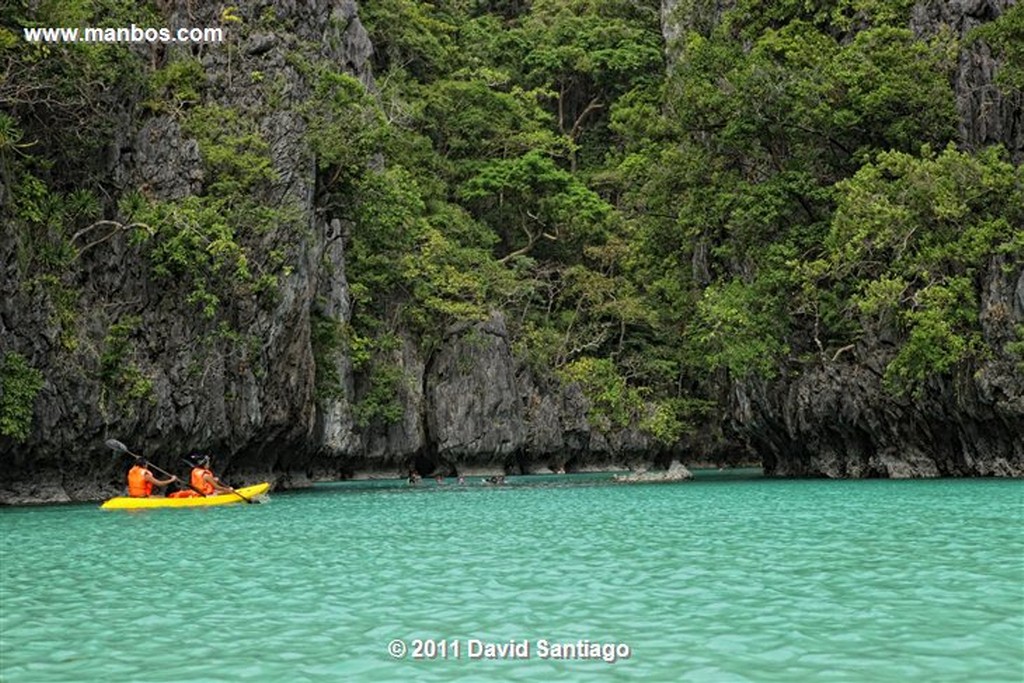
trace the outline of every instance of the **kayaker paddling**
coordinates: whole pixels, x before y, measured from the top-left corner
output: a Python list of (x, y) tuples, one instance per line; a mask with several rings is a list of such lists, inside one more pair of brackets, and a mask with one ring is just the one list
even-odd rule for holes
[[(209, 469), (209, 456), (194, 455), (186, 462), (193, 470), (191, 479), (202, 485), (202, 490), (190, 481), (185, 481), (168, 472), (148, 463), (142, 456), (132, 452), (122, 443), (115, 439), (107, 439), (105, 443), (108, 448), (135, 458), (137, 465), (129, 475), (129, 496), (109, 499), (100, 507), (112, 509), (131, 509), (155, 507), (187, 507), (211, 505), (223, 505), (241, 501), (251, 505), (258, 501), (250, 497), (263, 495), (271, 486), (266, 482), (237, 490), (222, 483)], [(174, 492), (165, 497), (151, 496), (153, 486), (163, 486), (178, 480), (189, 488)], [(154, 478), (150, 469), (167, 477), (164, 481)], [(203, 490), (209, 491), (212, 486), (212, 494), (203, 494)]]
[(205, 496), (229, 493), (235, 493), (235, 489), (225, 484), (218, 479), (209, 468), (210, 460), (209, 455), (193, 454), (190, 458), (193, 468), (190, 475), (191, 488)]
[(152, 473), (149, 468), (149, 463), (145, 459), (139, 458), (136, 463), (129, 471), (127, 476), (128, 490), (129, 497), (137, 498), (152, 497), (154, 486), (159, 487), (164, 487), (179, 479), (171, 474), (168, 479), (164, 480), (157, 479)]

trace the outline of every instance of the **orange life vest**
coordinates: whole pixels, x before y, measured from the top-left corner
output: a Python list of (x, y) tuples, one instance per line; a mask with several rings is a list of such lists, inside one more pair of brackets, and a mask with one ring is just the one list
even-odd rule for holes
[(128, 474), (128, 493), (130, 497), (147, 497), (151, 495), (153, 487), (152, 483), (146, 480), (145, 474), (149, 471), (144, 467), (137, 464), (131, 468)]
[(196, 467), (192, 469), (190, 478), (192, 487), (200, 492), (204, 495), (210, 495), (215, 492), (215, 488), (212, 483), (205, 480), (204, 475), (208, 473), (212, 479), (213, 475), (211, 470), (201, 467)]

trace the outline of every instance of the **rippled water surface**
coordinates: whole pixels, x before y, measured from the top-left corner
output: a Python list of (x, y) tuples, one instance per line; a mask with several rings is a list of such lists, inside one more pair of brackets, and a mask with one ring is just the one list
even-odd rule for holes
[[(415, 490), (396, 482), (324, 485), (307, 492), (273, 495), (266, 505), (128, 513), (81, 506), (0, 509), (0, 681), (41, 681), (651, 680), (656, 681), (1024, 681), (1024, 483), (1002, 480), (858, 481), (774, 481), (736, 473), (709, 473), (680, 485), (614, 486), (601, 477), (513, 478), (503, 488), (425, 484)], [(541, 642), (620, 645), (618, 660), (543, 657)], [(515, 644), (520, 658), (476, 659), (475, 642)], [(422, 650), (435, 658), (415, 660), (410, 655), (417, 639), (430, 641)]]

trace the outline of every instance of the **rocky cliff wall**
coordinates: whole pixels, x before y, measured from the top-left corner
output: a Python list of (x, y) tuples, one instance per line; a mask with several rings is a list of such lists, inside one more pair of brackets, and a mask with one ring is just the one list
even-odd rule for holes
[[(977, 365), (959, 368), (952, 378), (931, 381), (919, 396), (899, 398), (884, 389), (881, 378), (895, 351), (883, 340), (866, 338), (836, 359), (812, 365), (793, 362), (777, 381), (719, 379), (710, 389), (725, 409), (722, 419), (723, 435), (716, 447), (728, 452), (743, 451), (761, 458), (766, 474), (778, 476), (874, 477), (961, 476), (1024, 476), (1024, 375), (1017, 360), (1000, 352), (1013, 337), (1013, 326), (1024, 322), (1024, 265), (994, 258), (981, 277), (979, 317), (985, 341), (996, 353)], [(998, 65), (985, 43), (969, 40), (969, 31), (1005, 12), (1014, 0), (966, 0), (962, 2), (918, 2), (912, 8), (909, 28), (922, 38), (948, 32), (961, 41), (954, 79), (962, 145), (970, 150), (1001, 143), (1018, 163), (1024, 158), (1024, 103), (1019, 93), (1006, 95), (993, 82)], [(687, 29), (707, 33), (735, 3), (723, 1), (663, 0), (662, 11), (666, 41), (669, 45)]]
[[(729, 399), (731, 428), (762, 456), (766, 473), (784, 476), (886, 477), (943, 476), (1024, 476), (1024, 375), (1017, 359), (998, 354), (976, 365), (960, 367), (952, 377), (930, 382), (918, 396), (896, 398), (883, 388), (882, 377), (893, 351), (877, 341), (858, 344), (848, 357), (807, 369), (804, 373), (770, 385), (736, 383)], [(1014, 338), (1013, 327), (1024, 322), (1024, 267), (994, 257), (985, 274), (979, 314), (984, 339), (991, 349), (1001, 349)]]
[[(979, 317), (985, 341), (997, 354), (979, 364), (959, 368), (952, 378), (932, 381), (918, 397), (896, 398), (882, 388), (882, 374), (893, 352), (878, 339), (858, 344), (852, 354), (766, 388), (737, 384), (732, 391), (730, 425), (763, 459), (766, 473), (782, 476), (880, 477), (947, 476), (1024, 476), (1024, 377), (1017, 360), (999, 353), (1013, 337), (1013, 326), (1024, 321), (1024, 265), (994, 258), (981, 278)], [(1024, 102), (1019, 94), (1004, 95), (993, 81), (999, 66), (985, 43), (969, 41), (969, 31), (1003, 13), (1013, 0), (970, 0), (963, 2), (919, 2), (912, 8), (910, 28), (924, 38), (949, 30), (962, 41), (954, 81), (962, 144), (970, 150), (1001, 143), (1018, 163), (1024, 158)]]
[[(304, 119), (298, 110), (308, 97), (311, 87), (290, 56), (298, 51), (356, 75), (370, 89), (374, 85), (367, 61), (372, 50), (353, 1), (282, 1), (237, 3), (238, 28), (229, 24), (227, 45), (169, 47), (153, 56), (157, 69), (187, 49), (203, 66), (202, 105), (229, 107), (255, 122), (277, 176), (258, 199), (267, 205), (288, 208), (296, 228), (249, 236), (246, 245), (257, 260), (277, 252), (289, 267), (281, 270), (272, 296), (223, 296), (216, 317), (200, 315), (183, 278), (156, 277), (148, 262), (147, 243), (133, 241), (126, 230), (83, 254), (59, 284), (72, 300), (55, 303), (51, 290), (31, 286), (33, 273), (18, 271), (17, 239), (6, 230), (0, 238), (0, 257), (5, 266), (0, 307), (0, 353), (17, 352), (43, 371), (45, 382), (35, 401), (33, 430), (22, 444), (0, 437), (0, 501), (97, 498), (119, 490), (126, 461), (103, 447), (104, 438), (118, 437), (168, 470), (181, 471), (180, 455), (198, 449), (217, 452), (219, 468), (239, 473), (298, 469), (313, 440), (329, 438), (318, 425), (310, 319), (314, 312), (344, 320), (349, 307), (339, 223), (316, 206), (316, 165), (307, 145)], [(151, 201), (180, 200), (200, 193), (209, 181), (197, 141), (182, 129), (181, 112), (161, 113), (135, 104), (111, 142), (110, 184), (125, 192), (138, 189)], [(144, 396), (126, 397), (108, 379), (113, 328), (127, 319), (133, 323), (120, 331), (123, 356), (117, 361), (151, 384)], [(166, 26), (216, 26), (222, 18), (220, 6), (165, 2)], [(260, 28), (269, 12), (274, 16), (274, 30)], [(70, 317), (55, 325), (62, 310)]]
[[(407, 334), (389, 361), (402, 375), (396, 394), (402, 415), (391, 424), (359, 424), (354, 406), (365, 389), (344, 352), (318, 357), (312, 331), (320, 320), (345, 325), (351, 312), (345, 266), (346, 222), (321, 203), (317, 163), (310, 150), (303, 110), (313, 88), (299, 63), (323, 62), (357, 77), (372, 94), (376, 86), (368, 63), (373, 50), (353, 0), (249, 0), (233, 5), (226, 45), (161, 47), (145, 54), (154, 70), (181, 58), (195, 58), (202, 66), (201, 101), (183, 103), (173, 111), (131, 102), (108, 144), (107, 183), (121, 193), (139, 191), (151, 202), (188, 200), (208, 192), (213, 178), (200, 144), (187, 126), (189, 108), (203, 106), (240, 112), (265, 144), (276, 177), (257, 199), (264, 205), (288, 210), (294, 225), (249, 235), (245, 245), (255, 262), (275, 256), (284, 263), (272, 294), (221, 292), (216, 316), (200, 314), (187, 278), (154, 275), (150, 243), (115, 229), (98, 247), (83, 251), (52, 288), (34, 286), (34, 274), (18, 266), (19, 239), (10, 231), (0, 232), (0, 356), (17, 352), (46, 377), (35, 400), (32, 430), (23, 442), (0, 436), (0, 503), (98, 499), (121, 492), (128, 459), (103, 447), (104, 440), (115, 437), (169, 471), (183, 472), (182, 455), (198, 450), (215, 453), (215, 468), (238, 481), (271, 478), (286, 486), (364, 473), (394, 476), (414, 467), (425, 475), (435, 471), (525, 471), (618, 462), (620, 452), (641, 453), (647, 442), (632, 432), (604, 437), (586, 424), (587, 403), (577, 389), (541, 391), (514, 361), (500, 311), (483, 323), (453, 327), (429, 357)], [(226, 21), (221, 5), (161, 2), (166, 26), (216, 26)], [(317, 389), (317, 362), (336, 379), (337, 388), (326, 396)], [(126, 224), (129, 217), (114, 212), (109, 219)], [(143, 385), (126, 386), (129, 376)]]
[[(707, 460), (762, 457), (767, 473), (778, 475), (877, 476), (1024, 474), (1021, 371), (1008, 358), (995, 358), (928, 387), (920, 400), (894, 399), (881, 388), (881, 373), (890, 352), (868, 340), (834, 362), (803, 368), (773, 383), (723, 382), (717, 387), (725, 413), (693, 442), (663, 453), (640, 431), (601, 432), (587, 420), (589, 405), (578, 386), (563, 386), (533, 374), (514, 359), (501, 312), (480, 323), (454, 326), (429, 355), (406, 335), (390, 360), (403, 377), (397, 391), (402, 416), (390, 425), (359, 425), (355, 402), (364, 388), (344, 353), (317, 360), (311, 332), (315, 318), (345, 324), (351, 313), (345, 270), (346, 222), (319, 203), (317, 163), (309, 151), (301, 108), (311, 87), (289, 55), (299, 48), (358, 77), (372, 93), (375, 87), (368, 63), (372, 48), (352, 0), (254, 0), (236, 5), (242, 25), (228, 49), (196, 49), (204, 71), (204, 103), (236, 108), (256, 120), (278, 178), (265, 191), (265, 201), (295, 210), (298, 228), (255, 236), (250, 246), (256, 254), (282, 253), (287, 264), (273, 296), (227, 298), (216, 321), (197, 314), (186, 283), (153, 276), (145, 246), (121, 233), (82, 253), (55, 288), (33, 286), (33, 274), (19, 270), (19, 242), (9, 231), (0, 232), (0, 356), (15, 351), (44, 371), (45, 382), (35, 401), (33, 429), (24, 443), (0, 436), (0, 502), (94, 499), (120, 492), (127, 462), (103, 447), (104, 438), (119, 438), (167, 469), (181, 471), (179, 456), (193, 450), (213, 451), (218, 469), (240, 480), (271, 477), (286, 485), (369, 472), (393, 476), (415, 466), (421, 473), (462, 471), (540, 471), (669, 462), (692, 446)], [(179, 200), (202, 193), (210, 180), (198, 143), (174, 114), (133, 106), (112, 136), (106, 162), (111, 186), (123, 192), (138, 188), (153, 200)], [(965, 141), (976, 146), (1000, 140), (1020, 157), (1020, 106), (991, 88), (992, 62), (981, 45), (962, 55), (957, 81)], [(1019, 264), (994, 262), (985, 276), (980, 314), (986, 339), (997, 348), (1024, 318), (1024, 275)], [(914, 30), (926, 36), (950, 25), (962, 35), (1006, 2), (922, 3), (914, 10)], [(130, 319), (134, 323), (121, 330), (124, 364), (152, 383), (147, 396), (125, 397), (103, 375), (113, 329)], [(681, 24), (706, 32), (729, 5), (728, 1), (681, 4), (665, 0), (666, 36), (679, 35)], [(167, 25), (216, 25), (221, 9), (165, 2)], [(331, 364), (339, 389), (327, 398), (317, 392), (317, 362)], [(254, 78), (274, 85), (273, 106)], [(259, 18), (272, 10), (275, 29), (262, 29)], [(173, 58), (175, 47), (153, 59)]]
[(964, 145), (972, 149), (998, 144), (1005, 146), (1017, 164), (1024, 160), (1024, 96), (1019, 92), (1009, 94), (1002, 92), (995, 80), (999, 65), (985, 41), (971, 40), (971, 31), (996, 18), (1014, 4), (1017, 0), (961, 0), (952, 2), (917, 2), (911, 11), (910, 29), (921, 38), (931, 38), (943, 32), (949, 32), (961, 41), (954, 79), (957, 108), (960, 115), (960, 136)]

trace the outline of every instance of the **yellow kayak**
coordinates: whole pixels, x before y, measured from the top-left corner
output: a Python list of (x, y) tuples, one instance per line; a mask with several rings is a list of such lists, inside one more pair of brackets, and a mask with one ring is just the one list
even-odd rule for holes
[[(184, 497), (179, 498), (157, 497), (138, 498), (128, 497), (115, 497), (104, 502), (100, 507), (104, 509), (172, 508), (210, 506), (233, 504), (246, 504), (245, 500), (241, 497), (232, 493), (208, 496)], [(268, 482), (236, 489), (241, 495), (251, 500), (256, 496), (266, 493), (271, 486)]]

